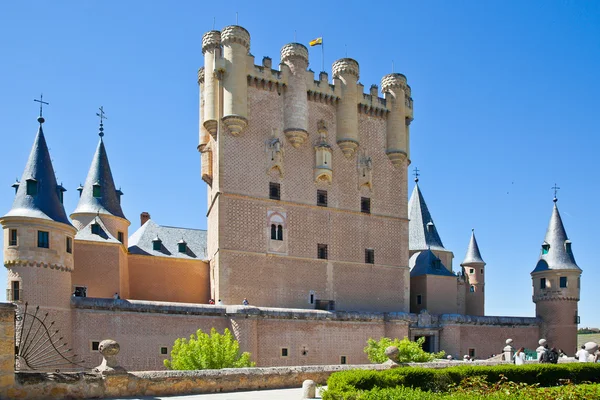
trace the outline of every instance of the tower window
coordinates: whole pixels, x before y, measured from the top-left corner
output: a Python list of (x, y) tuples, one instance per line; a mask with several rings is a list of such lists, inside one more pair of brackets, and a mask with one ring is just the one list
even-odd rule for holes
[(473, 293), (475, 292), (475, 286), (470, 286), (470, 292)]
[(559, 281), (560, 288), (567, 288), (567, 282), (568, 284), (567, 277), (561, 277), (560, 276)]
[(63, 204), (64, 200), (63, 190), (58, 189), (60, 190), (58, 190), (58, 195), (60, 203)]
[(420, 294), (416, 296), (416, 299), (417, 305), (421, 305), (422, 303), (422, 294), (421, 296)]
[(372, 264), (374, 264), (374, 249), (365, 249), (365, 263)]
[(546, 278), (541, 278), (540, 281), (540, 289), (546, 289)]
[(277, 228), (275, 224), (271, 224), (271, 240), (276, 240), (277, 238)]
[(118, 234), (118, 239), (122, 244), (124, 241), (124, 233), (119, 231)]
[(12, 281), (11, 284), (11, 290), (10, 296), (7, 296), (9, 301), (19, 301), (21, 296), (20, 283), (19, 281)]
[(93, 223), (91, 226), (91, 230), (92, 234), (100, 235), (100, 225), (97, 223)]
[(441, 260), (437, 259), (434, 259), (432, 263), (433, 269), (438, 270), (442, 269), (441, 268)]
[(484, 271), (483, 267), (482, 269), (481, 267), (480, 272), (483, 276)]
[(281, 194), (280, 188), (280, 184), (276, 183), (270, 182), (269, 193), (269, 198), (275, 200), (280, 200)]
[(578, 277), (577, 282), (577, 288), (580, 289), (580, 277)]
[(474, 273), (474, 269), (472, 268), (470, 268), (469, 271), (470, 274), (473, 274)]
[(32, 196), (36, 196), (38, 192), (38, 182), (34, 179), (30, 179), (26, 180), (26, 194)]
[(93, 197), (98, 198), (102, 197), (101, 196), (101, 186), (97, 183), (93, 185)]
[(72, 254), (72, 241), (71, 237), (66, 237), (66, 252)]
[(318, 244), (318, 255), (317, 253), (318, 259), (328, 259), (328, 245), (326, 244)]
[(317, 190), (317, 205), (320, 206), (327, 207), (327, 191), (325, 190)]
[(10, 229), (9, 232), (9, 246), (17, 246), (17, 229)]
[(310, 291), (309, 294), (309, 304), (314, 304), (315, 300), (315, 295), (314, 291)]
[(361, 197), (361, 212), (364, 213), (370, 213), (371, 211), (371, 199), (366, 197)]
[(542, 245), (542, 253), (543, 255), (548, 254), (550, 246), (550, 245), (546, 243)]
[(566, 242), (565, 243), (565, 249), (568, 254), (572, 254), (571, 243), (572, 242), (568, 241)]
[(49, 248), (49, 232), (43, 231), (38, 231), (38, 247), (41, 248)]
[(282, 241), (283, 239), (283, 229), (282, 225), (278, 225), (277, 228), (277, 239), (278, 241)]

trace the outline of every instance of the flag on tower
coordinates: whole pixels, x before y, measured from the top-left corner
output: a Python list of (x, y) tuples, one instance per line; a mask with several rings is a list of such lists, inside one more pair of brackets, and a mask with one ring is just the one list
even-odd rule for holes
[(311, 47), (324, 44), (323, 43), (323, 41), (322, 37), (319, 37), (309, 42), (309, 44)]

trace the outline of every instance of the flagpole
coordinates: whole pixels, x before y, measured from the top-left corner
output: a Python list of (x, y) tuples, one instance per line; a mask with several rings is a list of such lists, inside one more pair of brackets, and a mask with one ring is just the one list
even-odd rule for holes
[(324, 40), (322, 35), (321, 37), (322, 41), (321, 45), (322, 49), (322, 72), (325, 72), (324, 65)]

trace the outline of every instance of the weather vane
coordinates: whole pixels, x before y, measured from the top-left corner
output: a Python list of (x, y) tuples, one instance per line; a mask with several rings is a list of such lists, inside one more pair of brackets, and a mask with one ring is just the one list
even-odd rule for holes
[(419, 180), (418, 176), (419, 177), (420, 176), (418, 168), (415, 167), (413, 171), (414, 171), (413, 175), (415, 176), (415, 182), (418, 182)]
[(100, 118), (100, 121), (99, 136), (102, 137), (104, 136), (103, 130), (104, 132), (103, 124), (103, 120), (107, 118), (103, 109), (103, 107), (102, 105), (99, 109), (100, 112), (95, 114)]
[(40, 94), (40, 99), (34, 99), (35, 102), (39, 102), (40, 104), (40, 113), (38, 119), (38, 121), (40, 124), (44, 122), (45, 121), (42, 115), (43, 111), (43, 105), (49, 105), (49, 103), (43, 101), (43, 94)]
[(551, 189), (555, 190), (554, 191), (554, 197), (553, 202), (557, 203), (556, 202), (558, 201), (557, 196), (557, 191), (561, 188), (559, 187), (558, 187), (556, 183), (555, 184)]

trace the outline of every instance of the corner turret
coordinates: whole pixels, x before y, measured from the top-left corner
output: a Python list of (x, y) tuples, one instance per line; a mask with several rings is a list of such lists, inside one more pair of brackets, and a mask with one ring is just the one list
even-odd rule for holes
[(332, 64), (332, 69), (335, 85), (341, 87), (341, 92), (340, 99), (337, 104), (336, 122), (337, 136), (337, 143), (346, 158), (352, 157), (356, 152), (359, 146), (358, 135), (358, 97), (359, 93), (358, 88), (359, 70), (359, 66), (358, 62), (350, 58), (344, 58), (336, 61)]
[(466, 296), (466, 309), (465, 313), (468, 315), (483, 316), (485, 308), (485, 297), (484, 288), (485, 284), (484, 273), (484, 268), (486, 264), (482, 259), (476, 239), (473, 230), (465, 257), (461, 265), (464, 275), (468, 280), (468, 286)]
[[(219, 77), (218, 62), (221, 56), (221, 32), (213, 30), (205, 33), (202, 38), (202, 52), (204, 56), (204, 69), (201, 69), (198, 74), (198, 81), (200, 88), (202, 99), (201, 126), (215, 138), (217, 134), (219, 115), (219, 88), (218, 81)], [(207, 140), (203, 138), (201, 132), (201, 139), (200, 144), (206, 144)]]
[(394, 166), (407, 166), (410, 162), (409, 136), (408, 127), (412, 119), (412, 100), (410, 96), (410, 88), (407, 84), (406, 76), (399, 73), (392, 73), (383, 77), (381, 83), (381, 89), (385, 96), (389, 111), (387, 118), (387, 134), (386, 132), (387, 144), (386, 153)]
[(248, 123), (247, 100), (247, 62), (250, 45), (250, 34), (244, 27), (233, 25), (224, 28), (221, 32), (221, 43), (223, 47), (223, 54), (225, 67), (225, 71), (223, 79), (223, 122), (234, 136), (239, 135), (246, 127)]
[(308, 50), (304, 45), (297, 43), (291, 43), (284, 46), (281, 50), (282, 73), (287, 80), (287, 87), (284, 93), (284, 132), (286, 137), (295, 148), (300, 147), (306, 140), (308, 136), (307, 126), (308, 124), (308, 107), (307, 90), (306, 71), (308, 67)]

